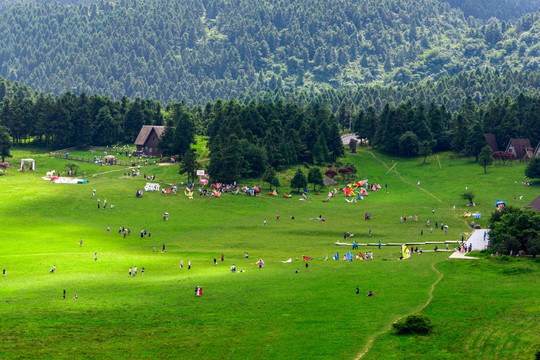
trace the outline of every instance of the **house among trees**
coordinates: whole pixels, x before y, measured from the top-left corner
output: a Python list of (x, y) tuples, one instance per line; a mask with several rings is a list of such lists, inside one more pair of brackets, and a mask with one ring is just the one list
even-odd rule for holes
[(161, 150), (157, 148), (159, 140), (167, 128), (165, 126), (161, 126), (143, 125), (135, 141), (135, 144), (137, 147), (136, 153), (140, 155), (151, 156), (161, 156), (162, 154)]
[(533, 153), (534, 149), (531, 146), (529, 139), (521, 138), (514, 138), (509, 141), (505, 152), (514, 154), (517, 159), (525, 161), (533, 157)]
[(488, 146), (491, 148), (492, 152), (493, 153), (499, 151), (498, 148), (495, 134), (491, 133), (486, 133), (485, 136)]
[(540, 140), (534, 152), (534, 157), (540, 157)]
[(525, 206), (525, 208), (532, 208), (539, 212), (540, 212), (540, 195), (539, 195), (530, 203)]

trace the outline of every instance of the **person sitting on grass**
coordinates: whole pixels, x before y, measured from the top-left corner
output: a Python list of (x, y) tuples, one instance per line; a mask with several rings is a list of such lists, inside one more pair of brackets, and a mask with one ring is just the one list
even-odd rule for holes
[(369, 296), (374, 296), (374, 292), (372, 291), (368, 291), (370, 292), (366, 295)]

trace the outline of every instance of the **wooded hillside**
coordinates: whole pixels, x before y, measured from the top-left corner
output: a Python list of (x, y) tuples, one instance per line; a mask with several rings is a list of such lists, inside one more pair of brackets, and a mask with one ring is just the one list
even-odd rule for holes
[[(301, 90), (312, 91), (355, 87), (367, 83), (410, 83), (426, 78), (437, 78), (479, 68), (539, 70), (540, 61), (540, 22), (538, 13), (526, 15), (515, 22), (493, 20), (488, 23), (465, 15), (445, 2), (433, 0), (347, 0), (333, 1), (313, 0), (297, 1), (239, 0), (233, 1), (197, 0), (123, 0), (112, 3), (103, 1), (86, 5), (66, 5), (61, 2), (23, 2), (8, 6), (0, 14), (0, 75), (29, 85), (36, 90), (60, 94), (66, 91), (96, 93), (119, 99), (123, 96), (155, 99), (164, 102), (184, 100), (189, 104), (258, 93), (267, 89)], [(509, 15), (508, 3), (501, 1), (485, 8)], [(524, 0), (521, 12), (533, 3)]]

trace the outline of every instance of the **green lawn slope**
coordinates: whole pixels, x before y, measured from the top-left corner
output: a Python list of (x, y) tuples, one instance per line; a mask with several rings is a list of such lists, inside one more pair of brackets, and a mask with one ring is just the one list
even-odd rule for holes
[[(177, 166), (142, 165), (140, 177), (123, 176), (129, 168), (80, 163), (79, 174), (85, 173), (88, 184), (55, 184), (42, 179), (47, 170), (65, 170), (66, 161), (30, 150), (15, 150), (11, 168), (0, 179), (0, 216), (2, 223), (0, 242), (0, 267), (8, 272), (0, 281), (0, 359), (9, 359), (329, 359), (354, 359), (374, 340), (365, 358), (487, 358), (531, 358), (539, 345), (538, 263), (528, 258), (504, 262), (485, 258), (468, 262), (447, 260), (448, 252), (427, 252), (399, 262), (399, 246), (360, 247), (360, 252), (373, 251), (375, 260), (371, 262), (320, 261), (338, 251), (341, 257), (350, 248), (333, 245), (348, 231), (361, 243), (457, 240), (471, 231), (462, 213), (471, 210), (459, 196), (467, 186), (476, 194), (477, 210), (482, 212), (481, 225), (486, 225), (495, 200), (502, 199), (521, 207), (539, 194), (539, 185), (521, 186), (524, 164), (490, 167), (488, 173), (468, 159), (450, 159), (446, 154), (430, 157), (424, 166), (419, 159), (397, 159), (366, 150), (346, 157), (358, 167), (357, 179), (367, 179), (384, 187), (356, 203), (347, 203), (341, 193), (325, 203), (328, 189), (308, 194), (308, 201), (300, 201), (300, 193), (290, 198), (269, 196), (265, 183), (262, 198), (227, 193), (216, 199), (196, 196), (191, 200), (185, 196)], [(398, 337), (386, 331), (396, 319), (421, 309), (435, 324), (435, 333), (428, 337)], [(178, 195), (145, 192), (141, 199), (134, 194), (147, 183), (142, 174), (153, 175), (162, 186), (179, 185)], [(29, 156), (37, 160), (37, 172), (18, 173), (16, 163)], [(450, 226), (447, 234), (435, 228), (432, 234), (425, 225), (427, 219)], [(399, 217), (405, 215), (419, 216), (419, 221), (400, 224)], [(97, 199), (114, 205), (114, 209), (97, 209)], [(138, 276), (128, 277), (128, 268), (138, 266)], [(125, 239), (118, 231), (120, 226), (132, 230)], [(203, 297), (195, 297), (195, 286), (203, 287)], [(258, 270), (256, 260), (263, 258), (267, 266)], [(306, 270), (302, 255), (313, 257)], [(232, 274), (229, 267), (234, 263), (240, 272)], [(145, 229), (152, 235), (141, 238), (140, 230)], [(366, 212), (373, 214), (370, 221), (363, 220)], [(162, 219), (163, 212), (169, 212), (169, 222)], [(323, 223), (314, 219), (320, 215), (327, 219)], [(48, 273), (53, 264), (57, 270), (55, 274)], [(364, 296), (371, 289), (376, 297)], [(67, 291), (66, 301), (62, 299), (63, 288)], [(360, 287), (360, 296), (355, 295), (356, 286)], [(279, 263), (292, 257), (292, 263)], [(279, 192), (291, 192), (285, 186)]]

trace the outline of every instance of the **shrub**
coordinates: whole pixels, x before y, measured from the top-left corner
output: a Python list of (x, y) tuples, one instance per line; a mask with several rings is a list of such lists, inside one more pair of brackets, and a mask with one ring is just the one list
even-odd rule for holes
[(323, 174), (328, 177), (333, 178), (337, 175), (337, 171), (333, 170), (334, 169), (330, 169), (328, 170)]
[(395, 328), (398, 334), (426, 334), (430, 333), (433, 327), (430, 320), (427, 316), (420, 314), (415, 314), (407, 316), (405, 319), (402, 319), (396, 323), (393, 324), (394, 330)]
[(466, 200), (468, 200), (468, 204), (472, 204), (475, 197), (475, 195), (472, 191), (466, 190), (465, 192), (461, 194), (461, 197)]

